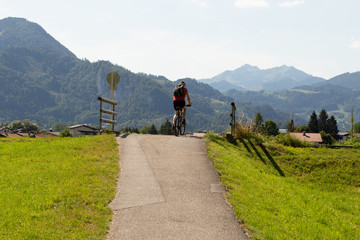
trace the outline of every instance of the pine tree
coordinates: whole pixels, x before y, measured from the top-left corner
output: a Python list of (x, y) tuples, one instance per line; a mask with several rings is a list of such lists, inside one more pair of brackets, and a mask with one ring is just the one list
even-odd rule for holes
[(329, 133), (333, 138), (337, 139), (339, 138), (338, 131), (339, 133), (337, 122), (334, 116), (333, 115), (327, 120), (327, 124), (329, 129)]
[(295, 127), (295, 123), (293, 119), (290, 119), (288, 122), (288, 127), (287, 125), (288, 132), (294, 132), (296, 128)]
[(308, 128), (310, 133), (319, 133), (318, 122), (318, 120), (317, 115), (315, 111), (313, 111), (312, 116), (311, 114), (310, 119), (308, 123)]
[(254, 127), (255, 131), (262, 132), (264, 131), (263, 117), (261, 113), (259, 112), (258, 111), (254, 118)]
[(319, 115), (318, 122), (318, 128), (319, 132), (323, 131), (327, 133), (329, 133), (327, 122), (328, 118), (328, 115), (325, 109), (322, 109)]
[(167, 118), (167, 121), (162, 125), (161, 126), (159, 132), (161, 134), (166, 135), (170, 135), (174, 134), (172, 130), (172, 123), (170, 123), (170, 122)]

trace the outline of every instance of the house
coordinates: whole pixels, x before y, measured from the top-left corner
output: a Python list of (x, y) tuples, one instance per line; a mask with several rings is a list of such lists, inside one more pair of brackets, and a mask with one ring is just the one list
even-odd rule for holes
[(35, 137), (37, 138), (52, 137), (58, 137), (59, 135), (59, 133), (57, 132), (51, 132), (44, 131), (36, 133), (35, 132)]
[(349, 132), (339, 132), (338, 135), (339, 135), (339, 139), (342, 141), (346, 141), (348, 138), (349, 140), (350, 134)]
[(281, 134), (285, 135), (288, 131), (288, 129), (279, 129), (280, 134)]
[(13, 133), (15, 132), (7, 127), (2, 127), (1, 126), (0, 131), (1, 134)]
[(290, 133), (290, 136), (294, 137), (302, 141), (307, 141), (313, 143), (322, 143), (322, 138), (320, 133), (309, 133), (303, 132), (301, 133)]
[(85, 124), (81, 124), (79, 125), (70, 126), (69, 128), (70, 132), (74, 137), (82, 136), (97, 135), (99, 131), (98, 129), (91, 127)]
[(0, 137), (21, 137), (23, 136), (17, 133), (0, 133)]

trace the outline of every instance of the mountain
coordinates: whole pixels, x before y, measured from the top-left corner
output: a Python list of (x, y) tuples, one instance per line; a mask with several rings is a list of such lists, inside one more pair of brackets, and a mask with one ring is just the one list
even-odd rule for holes
[(30, 22), (25, 19), (21, 18), (14, 18), (11, 17), (0, 20), (0, 51), (15, 47), (26, 47), (32, 49), (47, 49), (59, 54), (72, 56), (75, 57), (75, 55), (51, 36), (39, 25), (35, 23)]
[(332, 78), (325, 82), (321, 83), (321, 85), (331, 85), (343, 87), (350, 89), (360, 89), (360, 72), (356, 72), (354, 73), (345, 73)]
[[(106, 77), (109, 72), (116, 71), (120, 76), (120, 81), (114, 94), (114, 98), (118, 103), (115, 110), (119, 114), (115, 117), (118, 122), (117, 127), (136, 127), (140, 128), (154, 123), (158, 127), (168, 119), (171, 120), (173, 115), (172, 92), (176, 82), (172, 82), (162, 76), (155, 76), (141, 73), (136, 74), (122, 67), (106, 61), (91, 62), (79, 59), (38, 25), (21, 18), (7, 18), (0, 21), (0, 122), (10, 122), (14, 120), (30, 119), (46, 129), (56, 122), (99, 124), (99, 105), (98, 96), (110, 98)], [(223, 94), (204, 83), (199, 82), (193, 79), (180, 79), (185, 81), (189, 90), (193, 106), (188, 111), (188, 130), (212, 130), (218, 132), (225, 131), (229, 125), (231, 108), (230, 104), (234, 99)], [(243, 109), (246, 117), (252, 118), (257, 109), (261, 109), (265, 119), (284, 120), (288, 114), (275, 110), (268, 105), (260, 105), (236, 103), (239, 109)]]
[(232, 71), (228, 70), (212, 78), (200, 80), (223, 92), (231, 89), (240, 90), (248, 90), (257, 91), (261, 90), (268, 91), (274, 91), (293, 88), (298, 86), (309, 85), (324, 81), (326, 80), (305, 73), (293, 67), (284, 66), (262, 70), (255, 66), (247, 65), (243, 65), (243, 66)]
[(338, 122), (339, 128), (343, 131), (349, 130), (350, 126), (349, 120), (351, 112), (351, 108), (353, 107), (355, 122), (360, 122), (360, 72), (356, 72), (354, 73), (345, 73), (330, 79), (330, 80), (315, 84), (306, 86), (298, 87), (292, 89), (272, 92), (258, 91), (248, 91), (246, 92), (234, 90), (229, 90), (224, 94), (241, 102), (248, 101), (258, 105), (267, 104), (276, 109), (286, 112), (291, 112), (305, 119), (308, 119), (314, 109), (318, 114), (322, 109), (325, 109), (329, 116), (334, 115)]

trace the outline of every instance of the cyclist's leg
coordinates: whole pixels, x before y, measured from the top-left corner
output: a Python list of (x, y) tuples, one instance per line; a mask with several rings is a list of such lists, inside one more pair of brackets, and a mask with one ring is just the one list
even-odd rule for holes
[(175, 113), (173, 117), (173, 126), (174, 128), (176, 116), (178, 115), (177, 105), (178, 105), (177, 101), (173, 101), (173, 105), (175, 112)]
[(180, 111), (176, 110), (175, 109), (175, 113), (173, 117), (173, 127), (175, 125), (175, 121), (177, 116), (178, 116), (178, 112)]
[(183, 114), (183, 119), (185, 119), (186, 115), (186, 106), (184, 106), (182, 110)]
[(182, 118), (182, 123), (185, 124), (186, 108), (185, 101), (182, 101), (181, 104)]

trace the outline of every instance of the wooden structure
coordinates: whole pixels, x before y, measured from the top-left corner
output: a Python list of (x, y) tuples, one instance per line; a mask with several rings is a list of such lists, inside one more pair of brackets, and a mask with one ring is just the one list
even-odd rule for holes
[[(103, 98), (99, 96), (98, 99), (100, 102), (100, 131), (102, 128), (102, 123), (109, 123), (111, 126), (111, 130), (114, 131), (114, 126), (117, 122), (115, 120), (115, 115), (117, 115), (117, 113), (115, 110), (115, 105), (117, 105), (117, 102), (115, 101), (104, 98)], [(104, 109), (103, 108), (103, 102), (110, 104), (110, 110)], [(102, 117), (102, 115), (103, 113), (111, 115), (111, 119), (107, 119)]]

